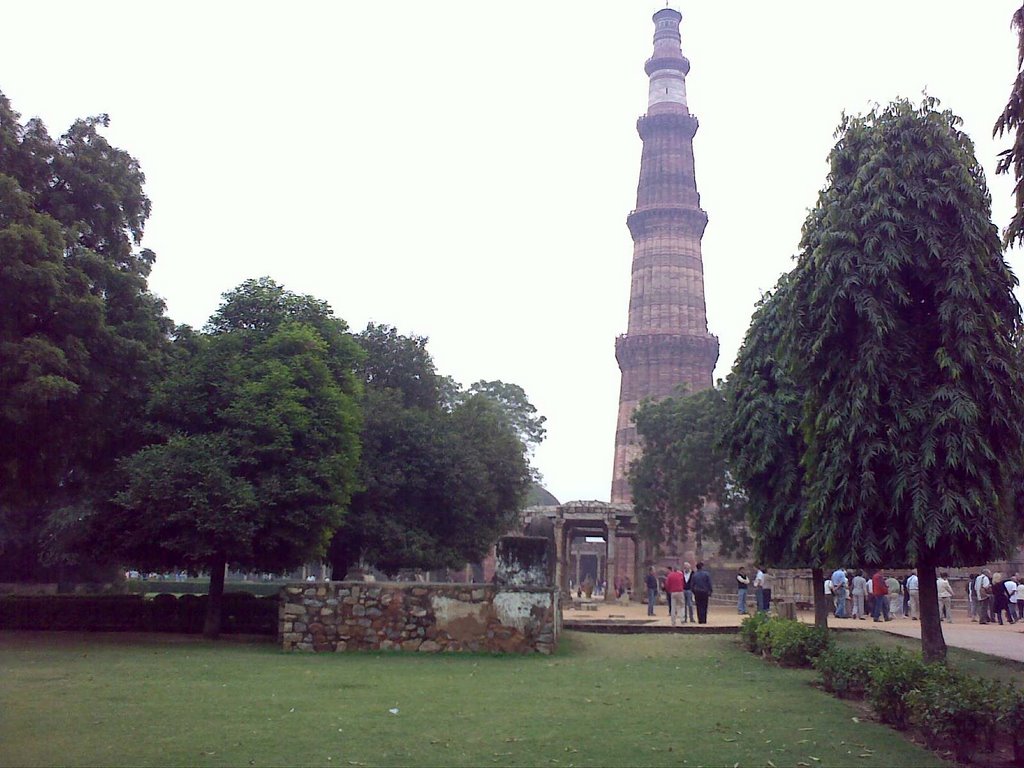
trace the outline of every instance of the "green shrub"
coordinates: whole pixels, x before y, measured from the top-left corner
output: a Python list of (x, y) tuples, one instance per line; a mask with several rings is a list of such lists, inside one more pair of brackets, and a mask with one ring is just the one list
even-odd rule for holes
[(1024, 730), (1021, 726), (1024, 721), (1024, 693), (1013, 684), (1009, 683), (1000, 687), (996, 699), (996, 711), (995, 720), (996, 730), (1006, 736), (1013, 743), (1014, 765), (1024, 765)]
[(739, 634), (742, 642), (748, 651), (755, 653), (760, 653), (761, 649), (758, 640), (758, 632), (759, 628), (769, 621), (770, 617), (767, 613), (757, 612), (743, 619), (740, 626)]
[(917, 687), (907, 692), (905, 702), (910, 721), (917, 726), (931, 748), (947, 747), (954, 750), (958, 760), (966, 762), (977, 745), (984, 744), (991, 747), (994, 741), (999, 694), (1002, 686), (991, 680), (969, 676), (949, 669), (941, 664), (929, 664)]
[(878, 662), (870, 672), (870, 682), (867, 689), (867, 697), (871, 705), (882, 721), (902, 731), (908, 727), (910, 714), (906, 702), (907, 694), (920, 686), (927, 672), (926, 666), (918, 655), (912, 655), (901, 649), (881, 653)]
[(813, 659), (831, 646), (831, 639), (826, 629), (792, 620), (775, 618), (763, 624), (757, 631), (757, 638), (763, 652), (783, 666), (800, 667), (810, 667)]
[(813, 666), (820, 674), (823, 687), (840, 698), (863, 699), (870, 681), (870, 671), (884, 659), (886, 653), (875, 645), (861, 649), (846, 650), (829, 647), (814, 660)]

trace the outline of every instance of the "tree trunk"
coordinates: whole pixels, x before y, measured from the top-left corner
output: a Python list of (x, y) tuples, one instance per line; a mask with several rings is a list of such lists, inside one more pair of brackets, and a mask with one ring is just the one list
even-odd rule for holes
[(204, 623), (203, 635), (209, 639), (218, 639), (221, 627), (222, 609), (222, 600), (224, 589), (226, 556), (223, 552), (219, 552), (214, 555), (210, 563), (209, 585), (207, 607)]
[(919, 585), (919, 592), (921, 637), (923, 658), (926, 663), (939, 662), (945, 663), (946, 658), (946, 647), (940, 621), (940, 611), (937, 594), (936, 571), (935, 566), (928, 564), (919, 564), (917, 570)]
[(831, 612), (832, 606), (824, 591), (824, 570), (820, 567), (815, 567), (811, 569), (812, 587), (815, 618), (815, 625), (824, 629), (828, 629), (828, 617)]

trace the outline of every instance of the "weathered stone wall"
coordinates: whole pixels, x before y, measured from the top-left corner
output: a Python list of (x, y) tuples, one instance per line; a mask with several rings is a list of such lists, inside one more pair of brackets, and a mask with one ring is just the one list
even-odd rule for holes
[(397, 650), (422, 652), (471, 651), (514, 653), (550, 653), (555, 649), (561, 627), (561, 616), (555, 588), (449, 584), (338, 582), (291, 584), (283, 588), (279, 616), (279, 639), (283, 649), (324, 652), (364, 650)]

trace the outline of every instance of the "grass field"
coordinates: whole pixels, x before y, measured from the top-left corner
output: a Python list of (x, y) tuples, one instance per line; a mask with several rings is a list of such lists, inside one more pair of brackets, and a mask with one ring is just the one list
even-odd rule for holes
[(735, 636), (640, 635), (610, 636), (567, 633), (559, 654), (552, 657), (435, 656), (390, 654), (285, 655), (274, 644), (210, 643), (176, 637), (0, 632), (0, 765), (263, 765), (728, 766), (929, 766), (943, 763), (887, 728), (866, 720), (860, 711), (811, 687), (812, 672), (777, 669), (741, 649)]

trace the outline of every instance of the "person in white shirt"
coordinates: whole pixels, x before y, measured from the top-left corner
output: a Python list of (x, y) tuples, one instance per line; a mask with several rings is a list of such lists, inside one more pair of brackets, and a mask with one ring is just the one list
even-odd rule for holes
[(766, 602), (766, 597), (771, 598), (769, 589), (767, 596), (765, 595), (766, 589), (767, 576), (762, 566), (756, 566), (757, 569), (753, 583), (755, 591), (755, 599), (758, 612), (767, 612), (770, 606)]
[(909, 595), (909, 616), (914, 620), (919, 620), (920, 614), (919, 581), (915, 568), (908, 577), (906, 582)]
[(1015, 619), (1019, 617), (1018, 595), (1019, 585), (1019, 575), (1015, 573), (1013, 576), (1007, 578), (1004, 585), (1008, 595), (1009, 605), (1009, 610), (1008, 615), (1011, 619)]
[(865, 619), (865, 597), (867, 590), (867, 582), (861, 571), (857, 571), (852, 580), (852, 618), (861, 619)]
[(952, 610), (952, 605), (953, 591), (948, 579), (948, 572), (942, 572), (936, 581), (938, 599), (940, 608), (940, 620), (953, 623)]
[(1018, 572), (1014, 576), (1014, 580), (1017, 584), (1017, 603), (1018, 619), (1024, 619), (1024, 578), (1023, 580)]

